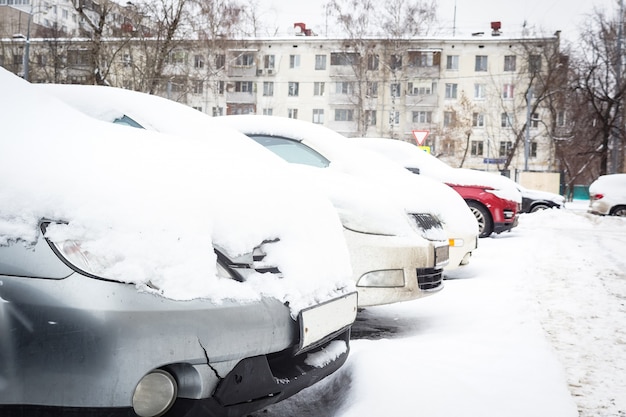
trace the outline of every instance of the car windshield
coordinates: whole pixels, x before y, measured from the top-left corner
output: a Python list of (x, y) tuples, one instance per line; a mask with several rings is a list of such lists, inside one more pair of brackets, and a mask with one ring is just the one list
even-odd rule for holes
[(298, 141), (292, 140), (287, 138), (263, 135), (247, 135), (263, 146), (288, 162), (312, 166), (322, 168), (328, 167), (331, 162), (314, 150)]
[(123, 117), (119, 117), (114, 120), (113, 121), (114, 124), (126, 125), (131, 127), (143, 129), (144, 127), (133, 119), (126, 115), (121, 116)]

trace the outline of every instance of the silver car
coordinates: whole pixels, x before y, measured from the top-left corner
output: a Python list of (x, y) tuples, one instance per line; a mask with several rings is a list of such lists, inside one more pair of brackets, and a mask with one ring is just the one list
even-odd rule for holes
[[(348, 356), (350, 327), (356, 317), (357, 295), (349, 279), (349, 261), (345, 242), (337, 246), (328, 234), (342, 238), (341, 227), (330, 202), (302, 197), (293, 203), (287, 190), (261, 173), (254, 177), (261, 189), (247, 189), (243, 199), (236, 199), (250, 178), (236, 162), (242, 151), (203, 146), (182, 136), (176, 143), (160, 134), (99, 122), (38, 91), (31, 85), (0, 68), (0, 110), (5, 134), (0, 135), (0, 351), (0, 416), (74, 415), (129, 416), (240, 416), (285, 399), (337, 370)], [(313, 239), (346, 253), (329, 263), (334, 253), (310, 244)], [(28, 113), (14, 103), (15, 97), (29, 103)], [(217, 177), (211, 166), (223, 159), (230, 161), (220, 165)], [(231, 193), (215, 191), (222, 182)], [(246, 198), (255, 202), (255, 210), (249, 211)], [(320, 279), (311, 285), (310, 270)], [(327, 221), (315, 222), (312, 213)], [(304, 202), (319, 209), (310, 212)], [(312, 221), (320, 231), (309, 230)]]
[[(302, 311), (296, 320), (291, 318), (288, 307), (276, 299), (263, 299), (247, 303), (226, 301), (215, 303), (200, 299), (181, 302), (136, 290), (135, 286), (100, 278), (82, 270), (71, 261), (81, 249), (76, 242), (51, 242), (42, 235), (49, 222), (42, 222), (38, 240), (31, 245), (16, 241), (0, 248), (0, 414), (4, 416), (14, 411), (30, 416), (40, 410), (91, 409), (107, 409), (110, 414), (115, 412), (128, 413), (131, 407), (138, 416), (184, 415), (242, 415), (288, 397), (338, 369), (346, 359), (348, 352), (349, 326), (354, 318), (356, 302), (354, 293)], [(252, 262), (232, 261), (219, 253), (219, 273), (235, 280), (242, 280), (239, 270), (251, 267)], [(321, 355), (334, 344), (341, 344), (339, 354), (323, 366), (309, 364), (316, 355)], [(306, 335), (306, 329), (318, 328), (313, 338)]]

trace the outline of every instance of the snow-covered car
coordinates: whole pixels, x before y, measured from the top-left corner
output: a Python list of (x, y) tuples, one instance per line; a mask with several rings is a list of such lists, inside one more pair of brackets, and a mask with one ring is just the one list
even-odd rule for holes
[(593, 214), (619, 216), (626, 216), (626, 174), (609, 174), (600, 176), (590, 185), (589, 190), (590, 202), (588, 211)]
[[(477, 225), (462, 201), (452, 190), (433, 181), (415, 179), (404, 170), (375, 154), (355, 147), (348, 138), (326, 127), (303, 121), (286, 118), (252, 115), (238, 115), (219, 118), (295, 165), (307, 165), (314, 168), (317, 183), (322, 183), (326, 191), (331, 193), (331, 199), (343, 214), (342, 218), (353, 261), (354, 277), (358, 287), (360, 300), (366, 297), (375, 300), (385, 293), (398, 293), (405, 290), (376, 288), (363, 279), (371, 276), (371, 271), (388, 270), (400, 261), (397, 250), (399, 239), (414, 233), (400, 229), (391, 230), (388, 225), (408, 222), (425, 239), (435, 245), (426, 252), (438, 251), (444, 239), (448, 241), (448, 263), (443, 267), (451, 269), (467, 263), (477, 244)], [(439, 268), (430, 259), (422, 255), (414, 258), (404, 257), (405, 276), (417, 268), (419, 282), (421, 272), (426, 268)], [(359, 191), (354, 193), (356, 185), (346, 186), (338, 179), (338, 175), (347, 176), (361, 184)], [(431, 233), (439, 223), (445, 235)], [(405, 287), (415, 280), (405, 278)], [(386, 224), (386, 230), (373, 224)], [(355, 219), (361, 220), (361, 224), (355, 225)], [(324, 181), (323, 176), (331, 177)]]
[(44, 415), (221, 416), (243, 415), (289, 397), (336, 371), (348, 358), (350, 329), (357, 312), (357, 295), (351, 276), (349, 255), (336, 211), (327, 198), (304, 186), (295, 189), (289, 181), (288, 164), (277, 158), (267, 158), (240, 133), (215, 125), (209, 134), (219, 136), (233, 146), (120, 126), (89, 117), (0, 68), (0, 112), (3, 116), (0, 159), (0, 416)]
[(555, 208), (559, 209), (564, 207), (565, 202), (565, 198), (561, 195), (541, 190), (529, 189), (516, 183), (522, 196), (521, 213), (532, 213), (543, 210)]
[(354, 141), (361, 146), (380, 153), (400, 164), (413, 173), (427, 176), (447, 184), (461, 195), (478, 221), (480, 237), (487, 237), (494, 233), (498, 234), (510, 230), (518, 224), (518, 213), (522, 200), (521, 192), (510, 179), (499, 175), (482, 171), (452, 167), (409, 142), (384, 138), (359, 138)]
[[(395, 210), (400, 209), (388, 197), (391, 193), (373, 184), (368, 185), (357, 177), (339, 172), (315, 173), (311, 170), (296, 168), (254, 141), (246, 137), (248, 144), (272, 159), (276, 159), (291, 167), (291, 177), (305, 188), (314, 187), (317, 192), (330, 198), (343, 224), (343, 235), (349, 251), (353, 278), (358, 290), (358, 305), (362, 307), (411, 300), (433, 294), (442, 289), (442, 271), (449, 259), (449, 245), (438, 219), (424, 212), (393, 214), (386, 210), (382, 213), (378, 208), (382, 203)], [(120, 89), (87, 86), (41, 85), (43, 89), (90, 115), (99, 119), (167, 133), (198, 135), (214, 141), (222, 141), (215, 135), (210, 135), (213, 124), (218, 122), (225, 128), (234, 128), (220, 118), (212, 118), (187, 106), (162, 98)], [(377, 201), (364, 191), (367, 187), (379, 189), (386, 197)], [(429, 231), (417, 230), (419, 220)], [(281, 119), (271, 119), (272, 123), (280, 126)]]

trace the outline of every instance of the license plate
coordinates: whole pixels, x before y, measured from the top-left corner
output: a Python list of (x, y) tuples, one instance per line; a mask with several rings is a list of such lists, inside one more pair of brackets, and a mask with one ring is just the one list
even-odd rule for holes
[(435, 265), (437, 266), (441, 266), (447, 264), (449, 260), (449, 247), (450, 246), (446, 245), (444, 246), (436, 247), (435, 250)]
[(335, 299), (330, 300), (322, 304), (310, 307), (301, 311), (298, 318), (300, 330), (300, 340), (299, 351), (312, 347), (325, 341), (350, 326), (355, 321), (357, 312), (357, 293), (354, 292)]

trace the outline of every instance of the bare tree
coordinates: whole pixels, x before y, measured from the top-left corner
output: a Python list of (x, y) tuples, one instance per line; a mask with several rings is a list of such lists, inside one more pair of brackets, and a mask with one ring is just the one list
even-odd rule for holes
[[(575, 62), (573, 76), (573, 90), (576, 96), (583, 99), (589, 105), (582, 107), (591, 113), (586, 117), (580, 117), (577, 122), (584, 120), (592, 125), (585, 127), (586, 137), (577, 137), (577, 140), (590, 141), (593, 152), (588, 155), (599, 160), (598, 175), (614, 172), (619, 172), (624, 158), (624, 134), (623, 117), (624, 107), (623, 102), (626, 89), (626, 79), (622, 63), (621, 32), (620, 25), (624, 18), (610, 19), (599, 9), (594, 15), (587, 29), (583, 31), (578, 56)], [(573, 133), (578, 136), (578, 130)], [(610, 153), (614, 148), (615, 154)]]

